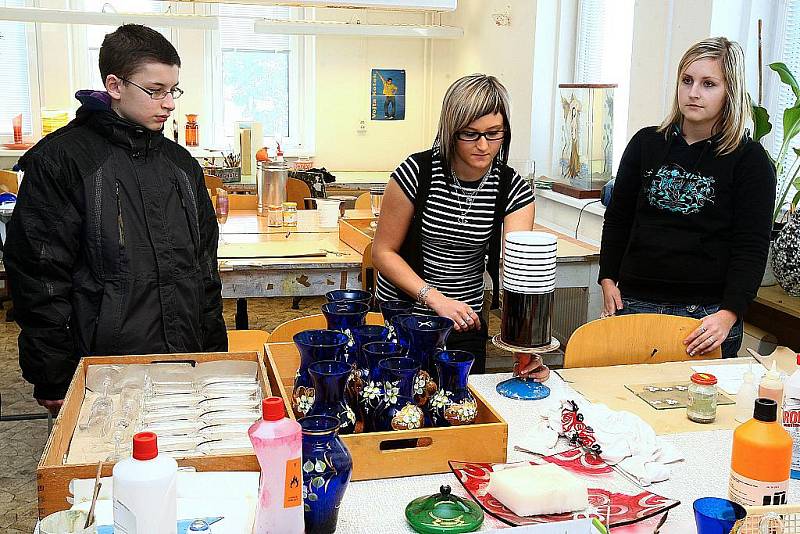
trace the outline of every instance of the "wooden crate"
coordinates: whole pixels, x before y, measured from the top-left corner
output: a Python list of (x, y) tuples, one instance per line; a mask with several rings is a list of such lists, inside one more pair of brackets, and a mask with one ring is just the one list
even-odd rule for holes
[[(87, 369), (90, 365), (111, 364), (117, 365), (134, 364), (148, 364), (161, 362), (176, 363), (185, 362), (198, 363), (221, 360), (259, 361), (258, 378), (265, 398), (272, 391), (267, 381), (264, 365), (255, 351), (235, 353), (211, 353), (165, 354), (134, 356), (86, 357), (81, 359), (69, 387), (61, 410), (54, 424), (37, 469), (38, 515), (43, 517), (60, 510), (68, 509), (70, 505), (67, 501), (70, 480), (94, 478), (98, 464), (66, 464), (66, 458), (84, 399)], [(176, 457), (179, 466), (192, 466), (198, 471), (260, 471), (256, 457), (252, 454), (227, 454), (186, 457)], [(112, 476), (112, 463), (103, 464), (102, 476)]]
[[(449, 472), (448, 460), (483, 462), (507, 462), (508, 426), (504, 419), (470, 386), (478, 404), (478, 415), (474, 424), (454, 427), (432, 428), (345, 435), (342, 438), (353, 457), (352, 481), (365, 480), (436, 473)], [(290, 400), (294, 377), (299, 364), (299, 354), (293, 343), (268, 343), (265, 347), (266, 356), (265, 364), (268, 380), (274, 394), (279, 392), (285, 403), (287, 412), (293, 418)]]
[(375, 234), (374, 229), (370, 228), (370, 223), (376, 220), (375, 218), (352, 218), (348, 217), (339, 219), (339, 239), (363, 255), (366, 248), (373, 240)]

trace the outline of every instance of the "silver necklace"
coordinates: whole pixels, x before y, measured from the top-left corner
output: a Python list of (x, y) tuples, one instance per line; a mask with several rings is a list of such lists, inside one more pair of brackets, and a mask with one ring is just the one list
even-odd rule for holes
[[(482, 177), (478, 187), (468, 193), (464, 187), (461, 184), (454, 170), (450, 171), (452, 176), (456, 191), (456, 197), (461, 213), (458, 217), (459, 224), (465, 224), (467, 216), (470, 211), (474, 201), (477, 195), (483, 188), (491, 171), (491, 166)], [(459, 190), (463, 197), (465, 197), (464, 204), (462, 204), (461, 199), (458, 195)]]

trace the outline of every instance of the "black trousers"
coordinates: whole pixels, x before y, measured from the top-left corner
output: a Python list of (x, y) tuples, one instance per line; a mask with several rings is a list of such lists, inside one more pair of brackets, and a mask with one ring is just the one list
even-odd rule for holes
[(446, 343), (447, 350), (465, 350), (475, 355), (475, 362), (471, 369), (470, 374), (481, 374), (485, 373), (486, 361), (486, 345), (488, 338), (488, 322), (486, 317), (481, 317), (481, 328), (478, 330), (471, 330), (464, 332), (459, 332), (451, 331)]

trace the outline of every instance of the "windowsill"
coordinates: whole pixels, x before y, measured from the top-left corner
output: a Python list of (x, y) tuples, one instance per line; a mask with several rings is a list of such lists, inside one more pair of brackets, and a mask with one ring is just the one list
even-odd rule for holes
[(599, 199), (579, 199), (549, 190), (536, 189), (536, 196), (550, 200), (579, 210), (583, 209), (583, 213), (590, 213), (598, 216), (603, 217), (605, 212), (605, 207), (600, 203)]
[(0, 147), (0, 157), (15, 157), (13, 156), (21, 157), (28, 149), (18, 150), (14, 150)]

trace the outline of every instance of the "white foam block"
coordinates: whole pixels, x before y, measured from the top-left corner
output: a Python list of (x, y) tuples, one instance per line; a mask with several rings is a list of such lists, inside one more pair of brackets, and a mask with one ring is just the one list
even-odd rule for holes
[(543, 465), (527, 465), (491, 472), (487, 492), (516, 514), (522, 516), (564, 513), (588, 508), (588, 490), (584, 482), (559, 466), (550, 463)]

